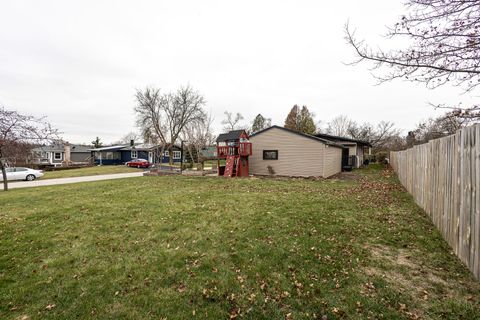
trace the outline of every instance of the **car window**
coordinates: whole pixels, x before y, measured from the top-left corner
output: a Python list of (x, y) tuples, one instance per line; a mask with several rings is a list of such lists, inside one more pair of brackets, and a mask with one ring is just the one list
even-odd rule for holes
[(6, 168), (6, 172), (9, 173), (10, 172), (14, 172), (14, 168)]
[(29, 169), (25, 168), (17, 167), (19, 168), (15, 168), (15, 172), (22, 172), (29, 171), (27, 170)]

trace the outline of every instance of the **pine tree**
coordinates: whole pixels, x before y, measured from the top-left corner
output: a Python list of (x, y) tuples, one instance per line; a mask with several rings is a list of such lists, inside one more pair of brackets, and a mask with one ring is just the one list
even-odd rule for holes
[(99, 148), (103, 146), (102, 142), (101, 142), (99, 137), (97, 136), (95, 140), (93, 141), (92, 142), (93, 147), (95, 148)]
[(299, 109), (298, 105), (294, 105), (290, 112), (289, 113), (285, 121), (284, 127), (291, 130), (300, 131), (299, 128)]
[(315, 134), (316, 130), (316, 126), (313, 119), (313, 115), (311, 114), (306, 106), (303, 106), (300, 113), (299, 118), (299, 131), (303, 133), (312, 135)]
[(255, 118), (252, 125), (252, 133), (258, 132), (271, 126), (271, 119), (263, 117), (261, 114), (258, 114)]

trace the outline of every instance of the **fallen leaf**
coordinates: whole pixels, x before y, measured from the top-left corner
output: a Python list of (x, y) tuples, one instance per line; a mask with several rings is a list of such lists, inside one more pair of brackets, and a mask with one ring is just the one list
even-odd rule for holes
[(57, 306), (54, 304), (48, 304), (45, 309), (47, 310), (51, 310)]
[(181, 283), (177, 289), (178, 292), (182, 293), (186, 291), (186, 287), (182, 282), (182, 285)]

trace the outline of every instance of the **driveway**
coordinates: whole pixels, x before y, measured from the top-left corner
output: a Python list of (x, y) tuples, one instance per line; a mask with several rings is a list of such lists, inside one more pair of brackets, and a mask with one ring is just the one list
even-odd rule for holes
[(97, 175), (93, 176), (73, 177), (67, 178), (49, 179), (43, 180), (39, 179), (34, 181), (10, 182), (8, 185), (9, 189), (24, 188), (30, 187), (49, 186), (54, 185), (69, 184), (83, 182), (96, 181), (118, 179), (123, 178), (138, 177), (143, 176), (143, 172), (136, 172), (132, 173), (121, 173), (117, 174)]

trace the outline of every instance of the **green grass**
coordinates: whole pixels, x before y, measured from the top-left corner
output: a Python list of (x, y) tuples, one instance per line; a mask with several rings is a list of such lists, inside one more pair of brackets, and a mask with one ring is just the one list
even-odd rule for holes
[(74, 177), (87, 176), (109, 174), (124, 173), (133, 172), (137, 172), (143, 169), (132, 168), (122, 165), (116, 166), (97, 166), (82, 168), (65, 170), (51, 171), (45, 171), (44, 173), (45, 175), (41, 178), (42, 180), (47, 179)]
[(479, 285), (455, 256), (423, 213), (400, 187), (389, 171), (373, 166), (366, 170), (355, 170), (356, 180), (253, 179), (233, 179), (173, 176), (136, 178), (58, 186), (14, 190), (0, 194), (0, 319), (315, 319), (327, 315), (329, 319), (411, 319), (417, 317), (428, 319), (476, 319), (480, 318)]

